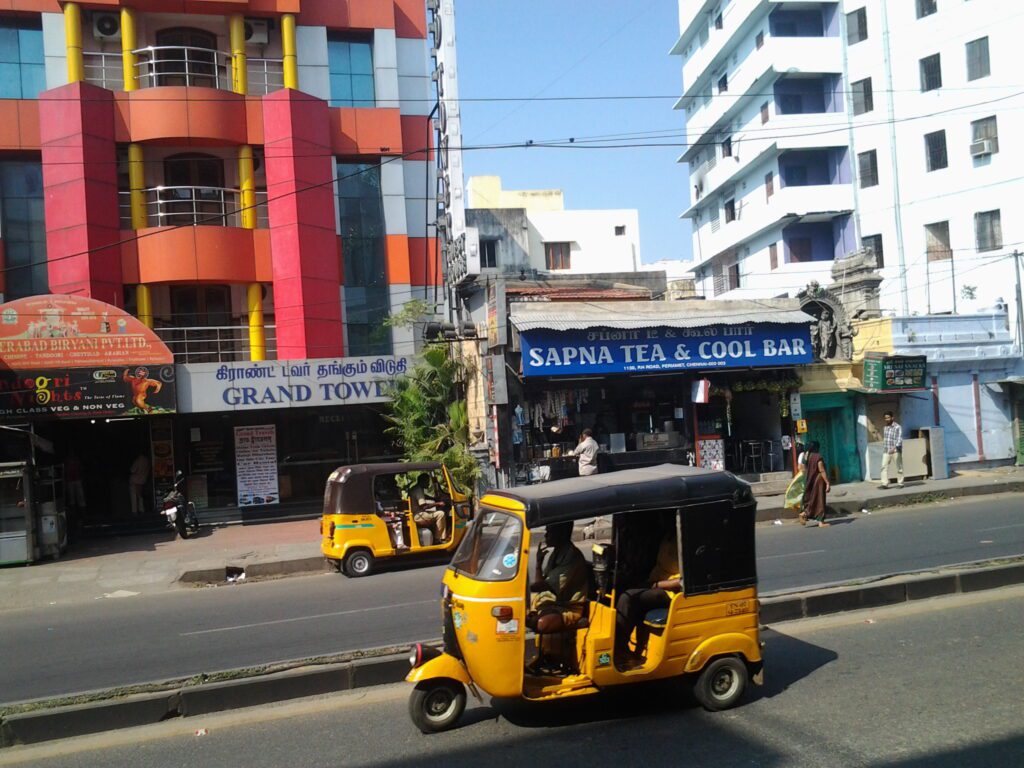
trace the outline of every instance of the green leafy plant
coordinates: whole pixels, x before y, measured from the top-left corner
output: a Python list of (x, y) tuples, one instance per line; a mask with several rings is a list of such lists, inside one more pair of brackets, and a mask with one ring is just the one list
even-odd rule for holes
[(471, 374), (468, 366), (454, 355), (449, 345), (438, 344), (426, 346), (410, 372), (396, 381), (391, 388), (391, 402), (385, 415), (388, 425), (385, 431), (400, 447), (403, 459), (410, 462), (442, 461), (445, 465), (459, 489), (473, 489), (479, 473), (479, 465), (469, 449), (469, 422), (464, 391), (466, 378)]

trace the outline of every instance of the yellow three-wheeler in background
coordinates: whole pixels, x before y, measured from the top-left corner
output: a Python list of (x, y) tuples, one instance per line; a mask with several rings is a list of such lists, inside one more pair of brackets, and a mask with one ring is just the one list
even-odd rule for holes
[[(489, 492), (442, 580), (443, 651), (420, 645), (412, 651), (410, 715), (424, 733), (453, 728), (466, 704), (466, 685), (495, 697), (542, 701), (597, 693), (620, 685), (678, 677), (691, 677), (697, 699), (709, 710), (728, 709), (740, 700), (749, 679), (760, 685), (763, 678), (759, 633), (754, 531), (756, 505), (748, 485), (726, 472), (666, 465)], [(540, 605), (533, 578), (545, 569), (528, 568), (532, 529), (544, 526), (550, 531), (573, 521), (613, 515), (611, 541), (593, 543), (592, 564), (563, 548), (573, 545), (566, 539), (558, 559), (586, 569), (587, 587), (576, 592), (577, 605)]]
[[(439, 555), (454, 551), (465, 534), (467, 525), (472, 516), (472, 506), (467, 496), (456, 489), (446, 468), (439, 462), (365, 464), (340, 467), (331, 474), (326, 484), (321, 529), (321, 551), (328, 562), (351, 577), (366, 576), (372, 572), (378, 559), (434, 554)], [(423, 503), (417, 503), (417, 482), (423, 486), (418, 495)], [(420, 505), (427, 511), (426, 515), (418, 514)]]

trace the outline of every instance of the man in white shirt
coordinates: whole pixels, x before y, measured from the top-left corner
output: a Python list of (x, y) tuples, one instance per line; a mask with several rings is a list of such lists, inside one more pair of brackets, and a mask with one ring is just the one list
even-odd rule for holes
[(578, 471), (580, 476), (588, 476), (598, 473), (597, 458), (599, 447), (597, 442), (593, 438), (591, 429), (587, 428), (582, 431), (578, 445), (569, 455), (578, 457)]

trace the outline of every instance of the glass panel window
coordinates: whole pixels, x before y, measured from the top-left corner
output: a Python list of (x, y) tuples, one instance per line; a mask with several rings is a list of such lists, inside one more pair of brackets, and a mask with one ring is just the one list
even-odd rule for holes
[(571, 268), (571, 254), (570, 243), (566, 242), (548, 242), (544, 244), (545, 250), (546, 268), (549, 270), (562, 270)]
[(866, 8), (861, 8), (851, 12), (846, 15), (847, 27), (847, 43), (851, 45), (865, 40), (868, 36)]
[(734, 198), (724, 202), (724, 216), (726, 224), (736, 219), (736, 207)]
[(882, 236), (881, 234), (863, 236), (861, 240), (862, 244), (862, 248), (874, 254), (876, 261), (876, 266), (880, 268), (884, 266), (884, 254)]
[(937, 0), (916, 0), (916, 6), (917, 18), (922, 18), (937, 13)]
[(990, 76), (989, 40), (988, 36), (966, 43), (967, 75), (968, 82)]
[(952, 259), (952, 251), (950, 245), (949, 224), (948, 220), (926, 225), (925, 229), (927, 258), (929, 262)]
[(942, 87), (941, 62), (939, 53), (920, 59), (920, 71), (921, 91), (925, 92), (937, 89)]
[(6, 285), (4, 299), (9, 300), (34, 295), (49, 293), (47, 266), (42, 174), (40, 161), (13, 160), (0, 162), (0, 231), (3, 239)]
[(945, 130), (925, 134), (926, 152), (926, 167), (929, 172), (941, 169), (948, 167), (946, 139)]
[(369, 41), (332, 37), (328, 41), (329, 70), (331, 94), (330, 105), (341, 107), (375, 107), (375, 96), (373, 74), (372, 45)]
[(486, 509), (474, 520), (451, 560), (450, 569), (478, 581), (509, 581), (518, 573), (523, 532), (519, 518), (504, 512)]
[(380, 180), (380, 165), (375, 163), (338, 163), (337, 167), (340, 222), (344, 284), (345, 319), (348, 337), (347, 353), (353, 356), (391, 354), (391, 331), (383, 324), (391, 306), (385, 268), (385, 232)]
[(864, 114), (873, 110), (873, 94), (871, 78), (867, 78), (851, 84), (852, 91), (853, 111), (854, 115)]
[(877, 153), (874, 149), (870, 151), (858, 154), (858, 162), (860, 181), (860, 187), (864, 188), (876, 186), (879, 182), (877, 160)]
[[(972, 156), (976, 151), (975, 146), (984, 149), (983, 154), (994, 154), (999, 152), (998, 133), (998, 127), (996, 115), (971, 122), (972, 132)], [(979, 147), (980, 142), (987, 142), (987, 146)]]
[(0, 18), (0, 98), (15, 99), (35, 99), (40, 92), (46, 88), (41, 23), (38, 19)]
[(975, 221), (977, 251), (988, 251), (1000, 249), (1002, 245), (1001, 218), (1000, 209), (984, 212), (975, 213)]

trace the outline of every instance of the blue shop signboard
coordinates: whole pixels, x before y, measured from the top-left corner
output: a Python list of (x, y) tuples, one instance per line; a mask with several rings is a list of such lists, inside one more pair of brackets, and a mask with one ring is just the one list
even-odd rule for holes
[(642, 329), (593, 328), (584, 330), (558, 331), (542, 329), (521, 332), (522, 367), (524, 376), (550, 376), (788, 366), (812, 362), (809, 324), (748, 324), (744, 325), (719, 325), (690, 328), (655, 327)]

